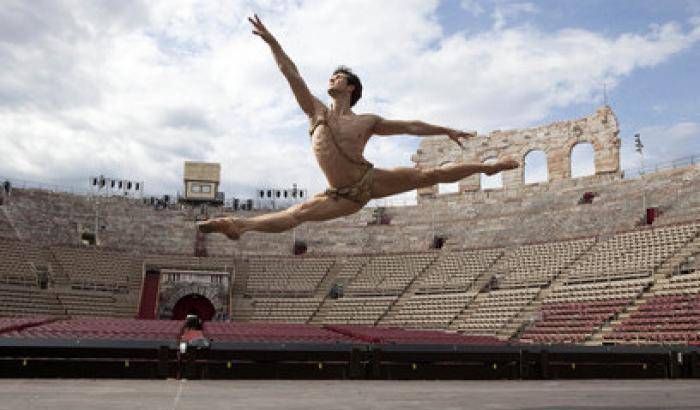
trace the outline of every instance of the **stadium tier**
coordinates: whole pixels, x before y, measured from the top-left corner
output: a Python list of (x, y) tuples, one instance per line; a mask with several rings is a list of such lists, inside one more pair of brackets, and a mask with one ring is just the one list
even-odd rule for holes
[[(654, 172), (635, 179), (623, 179), (620, 172), (603, 172), (587, 177), (520, 186), (516, 189), (470, 190), (445, 195), (421, 194), (415, 206), (384, 207), (391, 223), (376, 225), (369, 207), (353, 215), (327, 222), (303, 224), (291, 232), (276, 234), (248, 233), (235, 243), (219, 235), (197, 236), (193, 225), (201, 209), (180, 205), (158, 209), (132, 198), (90, 196), (15, 187), (0, 206), (0, 326), (15, 327), (14, 335), (41, 329), (41, 334), (78, 335), (95, 325), (128, 335), (135, 318), (183, 319), (190, 312), (209, 319), (203, 331), (224, 340), (244, 340), (255, 331), (258, 339), (268, 337), (277, 329), (296, 340), (320, 340), (331, 332), (335, 338), (358, 336), (378, 341), (396, 329), (429, 330), (473, 340), (531, 344), (692, 344), (700, 342), (700, 279), (698, 273), (700, 250), (700, 166), (691, 165), (684, 168)], [(292, 256), (294, 242), (305, 241), (309, 253)], [(42, 324), (24, 323), (22, 317), (37, 317)], [(224, 208), (210, 207), (209, 213), (230, 213)], [(255, 215), (261, 211), (237, 211), (241, 217)], [(204, 249), (207, 256), (194, 256), (195, 249)]]
[(42, 321), (31, 325), (17, 326), (11, 330), (0, 332), (0, 337), (9, 338), (42, 339), (78, 339), (93, 340), (97, 339), (116, 340), (153, 340), (176, 341), (181, 333), (184, 321), (164, 320), (149, 321), (145, 320), (102, 318), (82, 318), (80, 319), (65, 319)]

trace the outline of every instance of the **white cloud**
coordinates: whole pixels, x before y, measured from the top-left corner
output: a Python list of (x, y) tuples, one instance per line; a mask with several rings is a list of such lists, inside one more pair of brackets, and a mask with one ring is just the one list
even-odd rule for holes
[(461, 0), (460, 5), (461, 8), (475, 16), (478, 16), (484, 13), (484, 9), (478, 0)]
[(533, 3), (525, 2), (498, 2), (494, 8), (491, 16), (494, 21), (493, 26), (494, 30), (501, 30), (506, 26), (509, 20), (514, 18), (521, 14), (530, 14), (538, 12), (537, 8)]
[[(446, 37), (436, 19), (437, 0), (354, 1), (352, 7), (341, 1), (220, 1), (204, 0), (130, 2), (9, 2), (0, 9), (0, 110), (1, 176), (79, 184), (96, 174), (144, 180), (150, 192), (171, 192), (180, 189), (183, 160), (221, 161), (224, 190), (231, 194), (260, 185), (289, 186), (294, 182), (315, 192), (326, 185), (310, 150), (305, 120), (264, 43), (252, 35), (245, 17), (256, 9), (295, 61), (313, 92), (324, 99), (327, 76), (337, 64), (349, 64), (362, 78), (366, 92), (356, 111), (376, 112), (387, 117), (417, 119), (484, 132), (492, 129), (531, 126), (555, 109), (578, 103), (595, 103), (603, 79), (612, 86), (635, 69), (656, 65), (693, 45), (700, 37), (700, 23), (688, 31), (673, 23), (651, 27), (646, 34), (627, 34), (614, 38), (583, 30), (564, 30), (547, 34), (533, 27), (501, 28), (468, 36), (462, 32)], [(367, 147), (367, 157), (381, 167), (407, 165), (419, 138), (374, 138)], [(500, 3), (503, 20), (537, 10), (528, 3)]]

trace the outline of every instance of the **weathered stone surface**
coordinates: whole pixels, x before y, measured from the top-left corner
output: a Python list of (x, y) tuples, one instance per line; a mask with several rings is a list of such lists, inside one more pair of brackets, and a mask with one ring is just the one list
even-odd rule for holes
[[(419, 149), (412, 159), (419, 168), (437, 167), (449, 163), (482, 163), (491, 158), (513, 158), (524, 164), (525, 155), (534, 150), (541, 150), (547, 154), (549, 183), (571, 178), (571, 151), (578, 143), (590, 143), (594, 147), (596, 175), (612, 174), (620, 176), (619, 151), (620, 145), (618, 121), (609, 106), (605, 106), (598, 109), (596, 113), (578, 120), (564, 121), (538, 127), (520, 130), (497, 131), (465, 141), (463, 150), (447, 138), (439, 138), (423, 139)], [(524, 166), (518, 169), (503, 172), (503, 189), (516, 189), (524, 185)], [(480, 190), (479, 176), (475, 175), (460, 181), (460, 192)], [(437, 193), (437, 187), (421, 189), (418, 198)]]

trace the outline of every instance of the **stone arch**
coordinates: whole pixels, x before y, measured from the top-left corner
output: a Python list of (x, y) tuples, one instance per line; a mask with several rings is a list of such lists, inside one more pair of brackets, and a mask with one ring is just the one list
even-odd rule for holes
[[(531, 128), (516, 130), (495, 130), (464, 141), (464, 149), (460, 149), (448, 138), (427, 138), (421, 140), (420, 148), (411, 158), (418, 168), (429, 169), (448, 159), (474, 163), (480, 163), (491, 155), (501, 158), (509, 157), (522, 161), (529, 152), (534, 149), (544, 150), (547, 158), (547, 181), (552, 182), (562, 182), (571, 179), (571, 150), (577, 143), (588, 142), (594, 146), (595, 177), (620, 178), (620, 145), (618, 120), (609, 106), (603, 106), (588, 116), (571, 120), (555, 122)], [(502, 172), (503, 188), (508, 189), (516, 189), (522, 186), (525, 179), (523, 162), (519, 169)], [(477, 191), (481, 188), (479, 175), (475, 174), (460, 181), (460, 191), (465, 193)], [(438, 187), (434, 186), (429, 188), (418, 190), (419, 203), (423, 198), (428, 199), (436, 193)]]
[(531, 184), (545, 182), (549, 182), (549, 155), (545, 149), (537, 148), (532, 147), (528, 149), (522, 157), (522, 184)]
[(161, 293), (161, 303), (159, 303), (159, 317), (172, 317), (173, 309), (180, 300), (186, 296), (193, 294), (200, 295), (210, 301), (214, 307), (217, 313), (226, 313), (228, 305), (227, 296), (221, 286), (201, 283), (201, 284), (188, 283), (186, 284), (179, 284), (177, 288), (174, 288), (166, 294)]
[[(485, 174), (480, 174), (480, 186), (482, 190), (491, 189), (503, 189), (503, 180), (502, 171), (497, 174), (489, 176)], [(488, 164), (492, 163), (498, 160), (498, 156), (494, 155), (481, 160), (481, 163)]]
[[(459, 186), (459, 182), (452, 183), (441, 183), (437, 184), (437, 191), (439, 195), (446, 194), (458, 193), (460, 190)], [(454, 164), (454, 161), (445, 161), (441, 163), (440, 162), (439, 167)]]
[[(575, 134), (565, 141), (560, 154), (564, 157), (561, 162), (562, 164), (561, 177), (567, 179), (573, 177), (572, 170), (572, 153), (575, 147), (582, 144), (589, 144), (593, 149), (593, 166), (595, 170), (593, 175), (608, 172), (617, 172), (619, 165), (619, 159), (611, 161), (611, 157), (619, 157), (619, 145), (616, 145), (616, 141), (606, 141), (597, 136)], [(617, 139), (617, 134), (613, 137)], [(615, 154), (611, 156), (611, 152)]]
[(172, 311), (172, 319), (177, 320), (184, 320), (188, 314), (195, 314), (201, 321), (209, 321), (215, 316), (216, 310), (211, 300), (205, 296), (193, 293), (181, 297), (174, 305)]
[(596, 174), (595, 160), (596, 154), (596, 150), (594, 144), (585, 140), (583, 141), (572, 144), (568, 152), (569, 164), (569, 174), (571, 178), (576, 178), (594, 175)]

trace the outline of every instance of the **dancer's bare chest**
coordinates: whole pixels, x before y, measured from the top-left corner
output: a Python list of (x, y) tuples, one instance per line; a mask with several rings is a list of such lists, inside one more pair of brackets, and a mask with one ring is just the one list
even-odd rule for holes
[(356, 117), (349, 119), (328, 119), (325, 123), (318, 126), (315, 130), (312, 136), (312, 148), (319, 162), (334, 161), (341, 160), (341, 164), (354, 161), (363, 162), (362, 155), (371, 131), (371, 123)]

